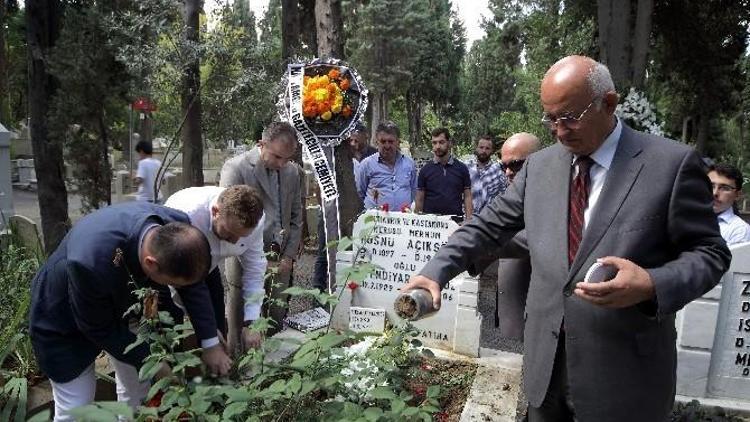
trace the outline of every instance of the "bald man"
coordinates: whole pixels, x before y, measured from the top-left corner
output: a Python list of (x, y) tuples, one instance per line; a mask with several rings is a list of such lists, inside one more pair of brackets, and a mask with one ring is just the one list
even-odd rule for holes
[[(607, 67), (587, 57), (571, 56), (559, 60), (547, 71), (541, 84), (542, 121), (558, 142), (528, 157), (504, 195), (489, 204), (483, 212), (457, 230), (429, 263), (401, 289), (424, 288), (431, 291), (436, 306), (440, 306), (440, 289), (464, 269), (475, 275), (488, 252), (499, 251), (517, 232), (526, 229), (532, 271), (525, 314), (523, 377), (530, 421), (665, 421), (673, 408), (675, 392), (676, 347), (675, 312), (714, 287), (728, 267), (731, 256), (721, 236), (712, 207), (711, 189), (699, 156), (690, 146), (630, 129), (614, 115), (619, 98)], [(598, 282), (583, 282), (587, 270), (596, 262), (612, 266), (614, 277)]]
[[(519, 258), (512, 258), (500, 259), (498, 266), (497, 289), (496, 325), (503, 337), (522, 341), (524, 328), (524, 312), (529, 284), (531, 269), (529, 256)], [(504, 142), (501, 148), (501, 160), (500, 164), (508, 181), (512, 183), (516, 175), (520, 170), (528, 156), (539, 149), (540, 142), (537, 137), (530, 133), (523, 132), (512, 135)]]

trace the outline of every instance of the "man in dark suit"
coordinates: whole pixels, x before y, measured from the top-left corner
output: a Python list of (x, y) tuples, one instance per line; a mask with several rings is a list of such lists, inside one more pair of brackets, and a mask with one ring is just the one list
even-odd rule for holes
[[(41, 268), (33, 280), (30, 319), (30, 334), (35, 355), (41, 369), (52, 381), (56, 420), (69, 420), (68, 410), (94, 401), (95, 383), (94, 360), (103, 351), (108, 353), (116, 369), (118, 398), (135, 408), (146, 395), (149, 383), (138, 381), (138, 369), (149, 354), (149, 345), (142, 344), (125, 353), (125, 349), (136, 339), (129, 325), (137, 315), (124, 315), (136, 299), (133, 293), (136, 288), (149, 287), (159, 291), (159, 308), (179, 316), (179, 311), (170, 300), (167, 284), (177, 287), (185, 307), (191, 317), (198, 339), (216, 338), (216, 325), (205, 283), (196, 283), (205, 278), (211, 261), (208, 242), (199, 230), (189, 225), (189, 218), (183, 212), (145, 202), (132, 202), (102, 209), (85, 216), (71, 230)], [(227, 372), (231, 363), (220, 344), (203, 350), (203, 360), (216, 372)]]
[[(674, 313), (712, 288), (727, 269), (731, 258), (712, 212), (710, 187), (697, 153), (686, 145), (632, 130), (613, 115), (619, 99), (607, 67), (587, 57), (571, 56), (558, 61), (548, 70), (541, 84), (541, 101), (544, 111), (543, 121), (559, 142), (530, 156), (505, 193), (452, 235), (451, 239), (403, 290), (419, 287), (429, 289), (439, 307), (440, 288), (461, 271), (480, 272), (477, 262), (486, 262), (485, 251), (497, 251), (519, 231), (526, 228), (532, 271), (525, 314), (524, 387), (529, 403), (529, 421), (665, 421), (674, 403), (676, 358)], [(582, 282), (585, 274), (595, 261), (610, 265), (616, 270), (614, 278), (597, 283)]]

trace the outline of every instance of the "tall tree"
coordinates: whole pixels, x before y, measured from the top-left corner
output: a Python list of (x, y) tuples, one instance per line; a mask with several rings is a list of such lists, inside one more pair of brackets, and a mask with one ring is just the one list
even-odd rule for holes
[(10, 118), (8, 80), (7, 49), (6, 42), (6, 0), (0, 0), (0, 123), (10, 126)]
[(748, 45), (748, 23), (750, 19), (750, 0), (730, 0), (719, 2), (685, 1), (664, 0), (656, 3), (654, 18), (656, 45), (654, 57), (654, 77), (658, 80), (656, 84), (663, 93), (664, 101), (670, 112), (670, 126), (674, 132), (679, 132), (679, 127), (684, 126), (683, 140), (695, 142), (696, 149), (705, 154), (713, 154), (708, 141), (713, 137), (715, 120), (723, 113), (736, 111), (738, 96), (734, 94), (740, 91), (743, 78), (738, 63), (745, 53)]
[(370, 92), (370, 106), (372, 110), (371, 124), (374, 130), (378, 123), (389, 118), (389, 100), (404, 92), (411, 77), (411, 71), (418, 47), (416, 34), (425, 28), (418, 26), (420, 15), (411, 11), (415, 3), (422, 0), (410, 0), (406, 2), (394, 0), (371, 0), (360, 7), (361, 14), (358, 21), (358, 30), (354, 32), (355, 36), (346, 40), (347, 48), (351, 53), (351, 62), (357, 65), (359, 70), (367, 81)]
[(82, 205), (85, 212), (111, 203), (111, 164), (109, 160), (109, 150), (113, 128), (120, 126), (125, 116), (122, 105), (127, 102), (127, 88), (128, 78), (123, 65), (116, 60), (114, 47), (107, 41), (108, 31), (104, 17), (116, 11), (113, 7), (118, 3), (102, 2), (84, 5), (66, 7), (64, 19), (65, 25), (48, 61), (50, 73), (59, 81), (59, 87), (51, 102), (49, 115), (50, 123), (50, 133), (56, 138), (65, 139), (65, 159), (72, 168), (72, 174), (82, 200)]
[(341, 0), (316, 0), (315, 5), (315, 15), (317, 39), (317, 49), (320, 56), (325, 56), (344, 59), (344, 39)]
[(50, 135), (48, 128), (48, 118), (49, 104), (57, 89), (57, 82), (49, 72), (47, 65), (50, 52), (59, 37), (63, 7), (59, 0), (26, 0), (25, 5), (27, 32), (27, 40), (29, 52), (29, 90), (30, 130), (38, 188), (38, 198), (44, 238), (45, 249), (51, 252), (56, 248), (66, 233), (70, 225), (68, 210), (67, 190), (64, 181), (64, 174), (62, 140)]
[(652, 17), (654, 6), (654, 0), (597, 0), (599, 59), (608, 66), (617, 87), (623, 89), (630, 87), (643, 88), (650, 39), (651, 35)]
[(203, 5), (203, 0), (184, 0), (184, 20), (185, 24), (184, 33), (186, 48), (182, 49), (188, 60), (183, 70), (181, 98), (182, 109), (185, 116), (185, 121), (182, 131), (182, 148), (183, 186), (202, 186), (204, 182), (202, 165), (203, 149), (201, 122), (200, 77), (200, 58), (198, 46), (200, 42), (200, 17)]

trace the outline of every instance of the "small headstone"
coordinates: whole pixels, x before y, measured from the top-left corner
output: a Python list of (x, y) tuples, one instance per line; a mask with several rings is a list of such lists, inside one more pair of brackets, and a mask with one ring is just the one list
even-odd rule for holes
[(40, 257), (44, 256), (44, 250), (39, 231), (33, 220), (21, 215), (14, 215), (9, 218), (9, 225), (14, 240), (20, 242), (20, 245), (24, 247), (35, 255)]
[(322, 308), (318, 307), (306, 311), (289, 316), (284, 319), (285, 324), (290, 327), (303, 332), (308, 332), (325, 327), (328, 323), (330, 319), (330, 314)]
[(376, 333), (383, 333), (385, 326), (385, 319), (386, 315), (384, 309), (357, 307), (352, 306), (350, 309), (349, 328), (353, 331), (359, 332)]

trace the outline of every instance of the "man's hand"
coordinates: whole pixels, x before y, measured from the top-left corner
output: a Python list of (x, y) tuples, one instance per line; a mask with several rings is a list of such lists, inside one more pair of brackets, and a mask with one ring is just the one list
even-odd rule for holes
[(580, 282), (576, 285), (575, 294), (579, 297), (591, 303), (608, 308), (624, 308), (651, 299), (655, 296), (655, 289), (649, 273), (633, 262), (619, 257), (605, 257), (598, 260), (598, 262), (615, 266), (618, 271), (616, 276), (611, 280), (603, 282), (593, 283)]
[(233, 362), (226, 352), (224, 345), (218, 344), (203, 350), (201, 359), (206, 366), (209, 374), (214, 375), (223, 376), (228, 373)]
[(261, 345), (263, 341), (263, 334), (257, 331), (253, 331), (248, 327), (243, 327), (241, 335), (242, 338), (243, 352), (247, 351), (251, 349), (258, 349)]
[(285, 256), (279, 261), (278, 270), (279, 274), (288, 274), (292, 271), (293, 265), (293, 260), (290, 258)]
[(405, 293), (416, 288), (420, 288), (428, 290), (431, 294), (433, 298), (433, 306), (435, 310), (439, 310), (441, 305), (441, 289), (439, 284), (435, 281), (421, 275), (411, 276), (408, 283), (399, 289), (402, 293)]

